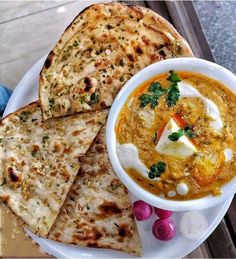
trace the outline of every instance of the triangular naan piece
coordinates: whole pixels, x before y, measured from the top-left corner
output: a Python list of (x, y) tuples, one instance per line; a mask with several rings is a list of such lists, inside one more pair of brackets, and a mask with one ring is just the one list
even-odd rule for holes
[(107, 115), (107, 110), (70, 116), (49, 121), (42, 123), (42, 118), (40, 106), (38, 101), (25, 107), (9, 115), (0, 122), (0, 197), (14, 213), (25, 221), (29, 226), (32, 231), (42, 236), (46, 236), (55, 220), (78, 171), (81, 163), (78, 161), (81, 156), (85, 154), (101, 127), (104, 123)]
[(106, 148), (105, 139), (105, 131), (103, 127), (102, 129), (92, 144), (85, 156), (81, 158), (81, 167), (78, 174), (58, 217), (49, 234), (49, 238), (53, 239), (60, 242), (74, 244), (87, 247), (108, 248), (135, 254), (141, 256), (142, 250), (135, 221), (133, 217), (132, 207), (127, 190), (117, 177), (110, 164)]
[(90, 6), (77, 16), (61, 37), (61, 38), (48, 56), (41, 73), (40, 82), (40, 100), (44, 119), (75, 113), (86, 110), (96, 110), (110, 106), (118, 92), (129, 78), (143, 68), (151, 64), (161, 60), (175, 57), (192, 56), (192, 52), (189, 46), (186, 42), (177, 32), (171, 24), (159, 15), (147, 8), (135, 6), (130, 6), (120, 3), (101, 4), (101, 3)]

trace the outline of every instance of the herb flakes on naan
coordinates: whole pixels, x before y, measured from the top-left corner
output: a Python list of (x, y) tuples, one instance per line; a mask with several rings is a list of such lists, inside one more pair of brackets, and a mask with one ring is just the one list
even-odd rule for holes
[(103, 127), (84, 157), (81, 157), (81, 167), (74, 183), (70, 191), (58, 217), (53, 226), (49, 234), (49, 238), (53, 239), (60, 242), (74, 244), (82, 246), (102, 248), (108, 248), (126, 252), (138, 255), (142, 254), (141, 246), (135, 221), (133, 217), (132, 207), (127, 190), (117, 177), (110, 164), (105, 142), (105, 129)]
[(110, 106), (118, 92), (128, 79), (144, 67), (161, 60), (174, 57), (193, 56), (192, 52), (186, 41), (181, 37), (170, 23), (154, 12), (147, 8), (136, 6), (130, 6), (120, 3), (100, 4), (91, 5), (77, 16), (61, 37), (61, 38), (48, 56), (41, 73), (39, 95), (44, 119), (61, 116), (87, 110), (96, 110)]
[(55, 220), (78, 171), (81, 164), (78, 159), (84, 155), (102, 126), (105, 122), (108, 111), (106, 110), (90, 113), (86, 113), (42, 122), (42, 116), (39, 102), (35, 102), (11, 114), (0, 121), (0, 198), (14, 213), (25, 221), (33, 232), (42, 236), (46, 236)]

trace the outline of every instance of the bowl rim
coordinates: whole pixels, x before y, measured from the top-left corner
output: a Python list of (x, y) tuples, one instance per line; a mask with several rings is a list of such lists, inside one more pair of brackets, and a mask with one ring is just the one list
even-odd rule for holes
[(181, 201), (170, 200), (158, 197), (158, 196), (147, 191), (137, 184), (124, 170), (119, 161), (116, 151), (116, 136), (114, 128), (121, 109), (129, 96), (139, 85), (156, 75), (166, 72), (170, 70), (181, 71), (181, 70), (194, 72), (202, 74), (221, 82), (236, 94), (236, 76), (227, 69), (215, 63), (197, 58), (188, 57), (184, 58), (174, 58), (161, 61), (150, 65), (141, 70), (128, 80), (116, 97), (110, 109), (106, 126), (106, 142), (108, 154), (112, 166), (117, 175), (124, 185), (134, 194), (139, 198), (154, 206), (164, 209), (175, 211), (186, 211), (206, 209), (216, 205), (224, 201), (236, 192), (236, 177), (235, 177), (221, 187), (222, 191), (222, 195), (216, 196), (209, 195), (201, 198), (189, 200)]

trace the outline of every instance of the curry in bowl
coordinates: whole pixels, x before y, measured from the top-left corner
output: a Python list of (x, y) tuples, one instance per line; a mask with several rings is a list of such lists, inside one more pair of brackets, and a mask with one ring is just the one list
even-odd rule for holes
[(215, 196), (221, 194), (221, 186), (235, 177), (236, 169), (235, 153), (236, 149), (236, 95), (220, 82), (201, 74), (185, 71), (170, 71), (169, 73), (161, 74), (145, 82), (134, 90), (129, 96), (118, 117), (115, 130), (117, 141), (116, 151), (120, 162), (126, 172), (138, 185), (157, 196), (174, 200), (186, 200), (199, 198), (211, 194)]

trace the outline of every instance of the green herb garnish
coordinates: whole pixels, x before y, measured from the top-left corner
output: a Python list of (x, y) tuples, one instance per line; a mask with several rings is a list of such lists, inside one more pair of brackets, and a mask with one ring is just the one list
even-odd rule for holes
[(0, 184), (0, 188), (1, 187), (6, 184), (6, 178), (4, 178), (2, 183)]
[(165, 171), (166, 167), (166, 163), (161, 161), (157, 163), (152, 165), (150, 168), (149, 172), (148, 170), (148, 175), (150, 179), (154, 179), (156, 177), (160, 177), (162, 173), (163, 174)]
[(190, 138), (196, 137), (195, 136), (195, 135), (192, 130), (189, 126), (185, 127), (184, 129), (180, 129), (176, 132), (171, 133), (168, 137), (169, 140), (174, 141), (178, 141), (180, 137), (181, 138), (184, 134), (185, 135)]
[(169, 72), (170, 74), (167, 79), (168, 81), (173, 82), (180, 82), (181, 80), (177, 73), (175, 71), (171, 70)]
[(47, 136), (46, 134), (45, 136), (43, 136), (42, 141), (45, 145), (46, 142), (49, 138), (48, 134)]
[(75, 40), (73, 43), (74, 48), (75, 47), (78, 46), (78, 42)]
[(154, 96), (147, 94), (143, 94), (139, 97), (140, 103), (140, 107), (142, 107), (142, 108), (148, 105), (149, 103), (151, 106), (151, 108), (155, 108), (157, 106), (158, 102), (158, 98)]
[(171, 70), (167, 80), (171, 82), (167, 90), (161, 87), (161, 84), (158, 82), (153, 82), (147, 91), (153, 93), (151, 94), (142, 94), (139, 98), (141, 107), (145, 107), (146, 105), (150, 104), (151, 108), (155, 108), (158, 104), (159, 98), (164, 94), (167, 92), (167, 102), (168, 106), (171, 106), (176, 105), (177, 101), (178, 101), (180, 96), (180, 92), (178, 86), (178, 82), (182, 81), (181, 80), (177, 73), (172, 70)]
[(167, 80), (171, 82), (168, 89), (167, 98), (167, 102), (168, 106), (171, 106), (176, 105), (177, 101), (178, 101), (180, 96), (180, 92), (178, 86), (178, 82), (182, 81), (181, 80), (177, 73), (172, 70), (170, 70), (169, 75), (167, 79)]
[(49, 106), (50, 108), (54, 108), (55, 106), (55, 100), (52, 98), (50, 98), (49, 101)]
[(164, 94), (166, 91), (166, 89), (162, 88), (160, 83), (158, 82), (153, 82), (150, 86), (148, 90), (153, 93), (160, 96)]
[(140, 103), (140, 107), (144, 107), (149, 104), (150, 104), (151, 108), (155, 109), (154, 108), (158, 105), (159, 98), (166, 92), (166, 89), (162, 88), (160, 83), (158, 82), (153, 82), (150, 86), (148, 90), (151, 94), (143, 94), (139, 97)]
[(190, 138), (192, 138), (196, 136), (193, 132), (191, 127), (187, 126), (184, 128), (185, 135)]
[(99, 95), (96, 91), (91, 94), (89, 104), (92, 105), (98, 102), (99, 100)]
[(177, 83), (173, 82), (175, 83), (171, 83), (171, 85), (169, 87), (167, 95), (167, 102), (168, 106), (171, 106), (176, 105), (176, 104), (179, 99), (180, 94), (179, 89), (177, 85)]
[(124, 82), (125, 78), (124, 80), (124, 76), (121, 76), (120, 78), (120, 82)]
[(181, 138), (184, 134), (184, 129), (180, 129), (176, 132), (171, 133), (168, 137), (169, 140), (174, 141), (178, 141), (180, 137)]
[(21, 111), (21, 114), (19, 116), (21, 122), (26, 122), (27, 120), (27, 118), (30, 113), (30, 112), (23, 111), (22, 113)]
[(36, 149), (35, 151), (34, 149), (31, 153), (32, 156), (35, 157), (37, 153)]

